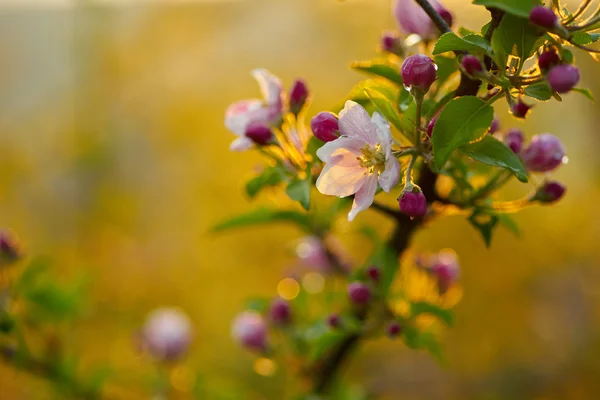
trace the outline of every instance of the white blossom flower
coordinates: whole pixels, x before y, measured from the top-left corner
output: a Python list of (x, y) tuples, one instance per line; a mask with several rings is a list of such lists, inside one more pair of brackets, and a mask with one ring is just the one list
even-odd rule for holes
[(349, 222), (353, 220), (358, 212), (365, 210), (373, 203), (378, 183), (385, 192), (389, 192), (399, 181), (400, 173), (400, 164), (392, 153), (392, 140), (389, 124), (379, 113), (375, 112), (371, 118), (365, 109), (354, 101), (347, 101), (344, 108), (339, 115), (340, 137), (322, 146), (317, 152), (317, 156), (326, 163), (316, 183), (317, 189), (324, 194), (345, 197), (355, 194), (353, 205), (348, 215)]
[(171, 361), (181, 357), (186, 351), (191, 341), (192, 329), (191, 322), (188, 316), (179, 310), (172, 308), (158, 308), (151, 313), (148, 317), (142, 331), (142, 339), (150, 354), (156, 358), (165, 361)]
[(264, 100), (256, 99), (249, 99), (236, 102), (229, 106), (225, 115), (225, 127), (239, 137), (231, 143), (230, 150), (237, 151), (243, 151), (253, 146), (253, 141), (245, 135), (249, 124), (262, 124), (269, 126), (279, 121), (281, 117), (283, 105), (282, 96), (282, 85), (280, 79), (265, 69), (256, 69), (252, 71), (252, 76), (257, 80)]

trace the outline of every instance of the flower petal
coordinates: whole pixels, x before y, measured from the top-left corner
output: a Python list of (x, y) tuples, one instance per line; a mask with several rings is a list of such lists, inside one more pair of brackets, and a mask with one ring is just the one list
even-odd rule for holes
[(368, 209), (372, 205), (377, 188), (377, 176), (374, 174), (367, 176), (363, 186), (357, 191), (354, 200), (353, 205), (348, 215), (348, 220), (351, 221), (354, 219), (359, 212)]
[(362, 187), (367, 177), (367, 170), (359, 165), (351, 166), (343, 166), (332, 163), (327, 163), (323, 169), (316, 183), (317, 189), (323, 194), (344, 197), (354, 194)]
[(251, 73), (253, 77), (257, 80), (262, 94), (264, 98), (266, 103), (271, 106), (278, 105), (282, 103), (281, 97), (282, 91), (282, 85), (280, 79), (276, 76), (272, 74), (267, 70), (262, 68), (257, 68), (259, 69), (254, 69)]
[(365, 142), (359, 139), (344, 137), (340, 137), (325, 144), (317, 150), (316, 155), (323, 161), (327, 163), (334, 163), (346, 166), (358, 164), (358, 160), (355, 158), (362, 156), (361, 148), (365, 145)]
[(390, 153), (386, 159), (385, 166), (385, 170), (379, 175), (378, 180), (380, 185), (385, 192), (389, 192), (392, 188), (398, 184), (400, 177), (400, 162)]
[(225, 115), (225, 125), (228, 130), (239, 136), (243, 136), (249, 123), (254, 121), (256, 119), (260, 119), (260, 114), (262, 114), (262, 102), (257, 99), (251, 99), (249, 100), (241, 100), (230, 105), (227, 109)]
[(232, 151), (244, 151), (249, 149), (253, 147), (254, 146), (254, 142), (250, 139), (245, 136), (240, 136), (231, 143), (229, 149)]
[[(436, 35), (436, 31), (433, 23), (424, 10), (413, 0), (397, 0), (394, 9), (394, 14), (401, 30), (408, 34), (416, 34), (424, 38), (430, 38)], [(437, 1), (433, 0), (431, 4), (436, 8)]]
[(372, 145), (376, 145), (379, 140), (376, 130), (367, 111), (363, 107), (357, 103), (349, 100), (350, 101), (346, 101), (344, 109), (339, 114), (339, 127), (342, 135), (354, 138), (360, 138)]
[(375, 125), (377, 134), (379, 138), (379, 142), (386, 150), (392, 144), (393, 140), (391, 135), (390, 126), (389, 122), (380, 114), (378, 112), (374, 112), (371, 121)]

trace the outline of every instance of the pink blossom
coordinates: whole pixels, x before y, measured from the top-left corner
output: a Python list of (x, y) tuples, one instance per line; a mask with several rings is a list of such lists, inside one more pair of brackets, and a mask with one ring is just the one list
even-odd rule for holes
[[(394, 8), (394, 15), (401, 30), (408, 34), (416, 34), (425, 39), (431, 39), (437, 36), (438, 32), (433, 22), (423, 9), (417, 4), (415, 0), (396, 0)], [(430, 0), (431, 4), (434, 8), (450, 26), (452, 23), (452, 17), (449, 11), (436, 0)]]
[(142, 331), (142, 339), (149, 353), (157, 359), (164, 361), (172, 361), (180, 357), (186, 352), (191, 340), (191, 322), (185, 314), (177, 309), (169, 308), (158, 308), (149, 315)]
[(317, 156), (326, 163), (316, 183), (317, 188), (322, 194), (346, 197), (355, 194), (353, 205), (348, 215), (349, 222), (353, 220), (358, 212), (365, 210), (373, 203), (378, 183), (385, 192), (389, 192), (399, 181), (400, 165), (392, 152), (392, 139), (389, 124), (379, 113), (375, 112), (372, 119), (363, 107), (352, 101), (347, 101), (344, 108), (339, 115), (339, 125), (341, 136), (335, 140), (325, 144), (317, 152)]
[(254, 145), (254, 141), (246, 135), (249, 124), (262, 124), (268, 126), (275, 124), (281, 119), (283, 105), (282, 94), (282, 85), (280, 79), (265, 69), (256, 69), (252, 71), (252, 76), (257, 80), (264, 100), (254, 99), (241, 100), (230, 105), (226, 111), (225, 118), (225, 127), (239, 137), (231, 143), (230, 150), (237, 151), (247, 150)]

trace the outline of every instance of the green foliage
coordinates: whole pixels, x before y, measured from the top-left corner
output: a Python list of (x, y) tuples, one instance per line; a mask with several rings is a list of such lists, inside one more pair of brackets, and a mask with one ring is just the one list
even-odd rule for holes
[(499, 9), (511, 14), (525, 18), (528, 18), (531, 11), (535, 6), (543, 4), (540, 0), (474, 0), (472, 4), (479, 5)]
[(488, 104), (482, 100), (474, 96), (464, 96), (453, 100), (448, 103), (438, 118), (434, 128), (432, 138), (434, 157), (434, 164), (436, 168), (441, 169), (448, 159), (453, 151), (464, 145), (481, 138), (489, 128), (493, 119), (493, 108)]
[(454, 323), (454, 315), (452, 310), (447, 309), (443, 308), (438, 305), (426, 302), (415, 302), (411, 304), (411, 315), (413, 318), (423, 314), (429, 314), (437, 317), (448, 326), (452, 326)]
[(475, 34), (469, 34), (463, 37), (460, 37), (451, 31), (442, 35), (436, 43), (433, 50), (432, 54), (435, 55), (453, 51), (464, 51), (473, 54), (487, 54), (491, 55), (492, 51), (490, 43), (482, 36)]
[(537, 28), (530, 23), (529, 20), (510, 15), (505, 15), (499, 25), (494, 32), (491, 42), (494, 53), (494, 59), (501, 70), (507, 65), (508, 56), (512, 55), (519, 60), (518, 72), (520, 71), (526, 59), (530, 58), (543, 43), (544, 38), (540, 33)]
[(246, 187), (246, 192), (250, 198), (254, 198), (263, 189), (267, 187), (271, 187), (276, 186), (285, 180), (286, 176), (285, 170), (279, 164), (275, 166), (266, 167), (259, 175), (247, 182)]
[(595, 99), (591, 90), (583, 88), (575, 88), (571, 90), (573, 91), (582, 94), (590, 100), (594, 102), (595, 102)]
[(496, 215), (489, 213), (484, 210), (480, 209), (475, 209), (471, 215), (468, 220), (472, 226), (478, 230), (482, 237), (487, 247), (490, 247), (492, 238), (493, 231), (499, 221), (499, 219)]
[(385, 60), (369, 60), (367, 61), (359, 61), (351, 63), (351, 68), (356, 70), (381, 77), (387, 79), (392, 82), (400, 86), (404, 85), (398, 68), (396, 65)]
[(392, 98), (386, 97), (384, 92), (381, 92), (375, 89), (365, 89), (365, 93), (370, 100), (375, 106), (378, 112), (387, 120), (397, 129), (404, 134), (403, 126), (401, 120), (399, 119), (397, 111), (393, 107), (396, 96), (395, 94)]
[(572, 35), (571, 39), (570, 39), (572, 43), (575, 43), (581, 45), (586, 45), (594, 43), (599, 40), (600, 40), (600, 33), (577, 32)]
[(553, 91), (549, 85), (546, 81), (541, 81), (543, 82), (538, 82), (527, 86), (524, 90), (525, 95), (536, 99), (542, 101), (546, 101), (552, 98)]
[(246, 300), (245, 305), (245, 309), (255, 311), (261, 313), (265, 312), (268, 309), (271, 302), (270, 299), (262, 297), (253, 297), (255, 298), (250, 298)]
[(248, 227), (273, 223), (278, 222), (288, 222), (293, 224), (305, 231), (310, 232), (312, 225), (310, 218), (307, 214), (301, 212), (290, 210), (274, 210), (265, 208), (261, 208), (241, 215), (239, 215), (224, 221), (214, 226), (212, 230), (214, 232), (221, 232), (237, 228)]
[(433, 58), (438, 68), (436, 74), (437, 78), (436, 82), (439, 87), (445, 83), (451, 76), (459, 70), (458, 65), (456, 58), (438, 55)]
[(434, 333), (430, 331), (421, 331), (416, 327), (410, 324), (404, 327), (403, 332), (404, 342), (409, 348), (427, 350), (440, 361), (444, 361), (443, 351), (438, 339)]
[(296, 178), (287, 186), (286, 190), (286, 194), (294, 201), (298, 201), (305, 210), (309, 210), (310, 206), (310, 193), (312, 181), (310, 174), (304, 179), (300, 179)]
[(461, 151), (471, 158), (480, 162), (490, 165), (507, 169), (514, 173), (517, 178), (523, 182), (527, 182), (527, 171), (518, 156), (503, 143), (491, 136), (486, 136), (481, 140), (461, 147)]

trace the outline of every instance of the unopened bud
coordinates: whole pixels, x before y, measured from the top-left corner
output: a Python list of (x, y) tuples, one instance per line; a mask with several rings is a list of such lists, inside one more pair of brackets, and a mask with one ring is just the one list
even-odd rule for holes
[(483, 65), (477, 57), (471, 55), (467, 55), (462, 58), (461, 64), (464, 70), (471, 76), (475, 76), (483, 72)]
[(386, 52), (398, 55), (399, 56), (403, 56), (404, 50), (402, 46), (402, 42), (397, 34), (393, 32), (385, 31), (387, 32), (383, 32), (381, 39), (381, 49)]
[(437, 261), (429, 269), (430, 273), (436, 278), (439, 292), (443, 294), (458, 280), (460, 273), (460, 269), (456, 255), (452, 252), (441, 252), (437, 257)]
[(270, 128), (266, 125), (262, 123), (250, 123), (246, 129), (245, 136), (252, 140), (252, 141), (258, 145), (265, 145), (269, 143), (273, 137), (273, 134)]
[(235, 341), (244, 347), (251, 350), (264, 351), (267, 346), (267, 326), (263, 318), (259, 313), (252, 311), (244, 311), (234, 318), (232, 325), (232, 336)]
[(386, 328), (386, 332), (389, 338), (395, 338), (402, 333), (402, 326), (396, 321), (391, 321)]
[(310, 125), (312, 130), (315, 137), (324, 142), (328, 142), (332, 141), (336, 139), (340, 136), (338, 118), (333, 114), (329, 112), (321, 112), (312, 118)]
[(436, 71), (437, 67), (433, 60), (422, 54), (418, 54), (407, 57), (404, 61), (401, 68), (401, 73), (404, 85), (410, 90), (414, 89), (426, 93), (434, 82), (436, 78)]
[(544, 133), (533, 137), (529, 147), (526, 148), (523, 154), (523, 160), (527, 169), (534, 172), (548, 172), (553, 170), (562, 164), (565, 153), (565, 149), (561, 141), (555, 136), (548, 133)]
[(511, 111), (514, 116), (518, 118), (526, 118), (532, 106), (530, 106), (525, 103), (520, 99), (518, 101), (511, 106)]
[(538, 60), (538, 65), (541, 71), (546, 71), (560, 63), (560, 58), (558, 54), (554, 51), (545, 51), (539, 55)]
[(277, 325), (284, 325), (288, 324), (291, 320), (291, 308), (290, 303), (286, 300), (278, 298), (272, 302), (270, 310), (270, 316), (273, 323)]
[(524, 135), (521, 129), (513, 128), (508, 131), (504, 138), (504, 142), (506, 146), (510, 148), (514, 153), (519, 154), (523, 148), (524, 140)]
[(534, 24), (544, 28), (548, 30), (553, 30), (558, 24), (558, 18), (551, 9), (547, 8), (543, 6), (537, 6), (532, 9), (529, 17), (530, 21)]
[(3, 264), (9, 264), (13, 263), (18, 260), (21, 256), (21, 252), (17, 243), (16, 239), (13, 234), (8, 231), (0, 230), (0, 266)]
[(425, 215), (427, 211), (427, 201), (424, 195), (421, 190), (416, 187), (412, 190), (404, 190), (399, 198), (398, 197), (400, 211), (412, 217), (420, 217)]
[(347, 290), (350, 301), (355, 304), (363, 305), (369, 302), (371, 298), (371, 291), (369, 287), (365, 284), (361, 282), (354, 282), (349, 284)]
[(191, 322), (187, 315), (177, 309), (169, 308), (160, 308), (155, 310), (149, 315), (143, 328), (141, 338), (150, 355), (161, 361), (175, 361), (185, 354), (190, 344), (192, 331)]
[(327, 324), (330, 328), (335, 329), (340, 328), (341, 326), (341, 319), (339, 315), (334, 313), (331, 313), (327, 318)]
[(381, 270), (375, 266), (371, 266), (367, 268), (366, 273), (369, 279), (375, 283), (379, 282), (381, 278)]
[(289, 101), (290, 111), (296, 115), (300, 113), (307, 101), (309, 94), (308, 88), (304, 81), (299, 79), (295, 81), (290, 90), (290, 97)]
[(576, 86), (580, 79), (580, 73), (578, 67), (568, 64), (553, 66), (549, 71), (547, 77), (548, 82), (553, 90), (558, 93), (567, 93)]
[(558, 182), (554, 181), (550, 181), (539, 187), (533, 199), (538, 201), (542, 203), (553, 203), (561, 199), (564, 195), (566, 191), (566, 187), (562, 184)]
[(494, 118), (488, 132), (491, 136), (492, 135), (497, 132), (500, 128), (500, 122), (498, 118), (496, 117), (494, 117)]

